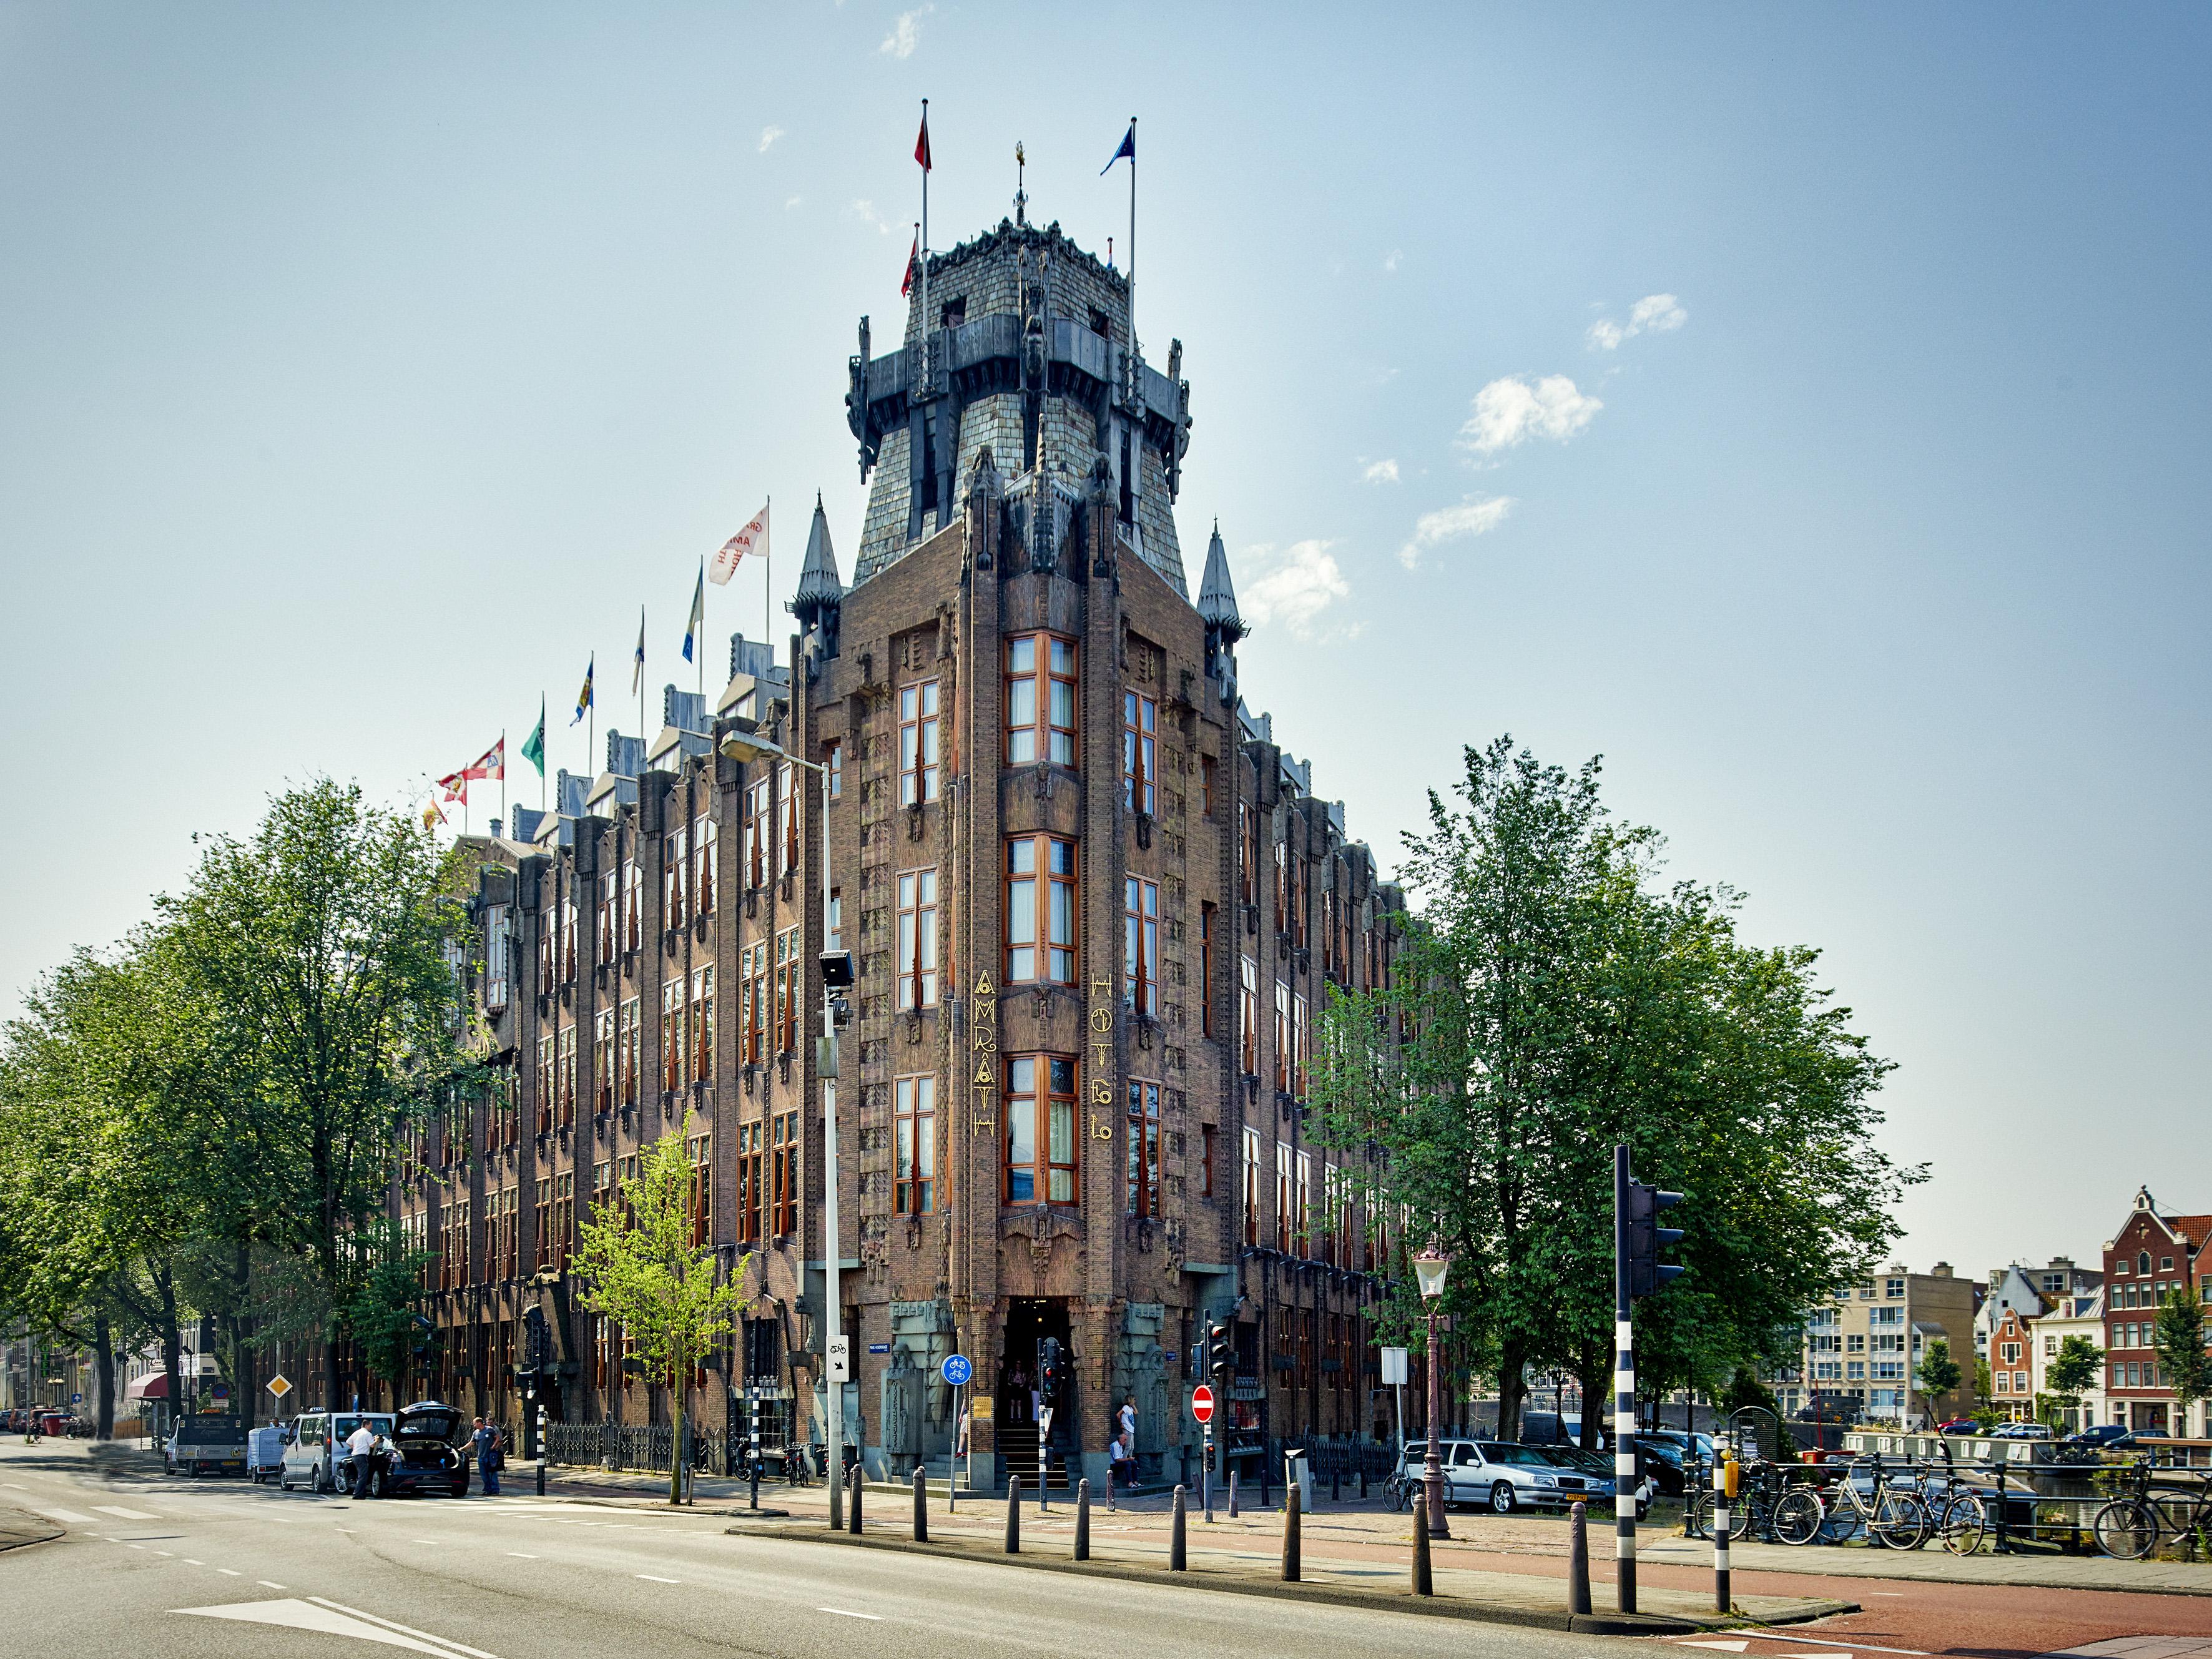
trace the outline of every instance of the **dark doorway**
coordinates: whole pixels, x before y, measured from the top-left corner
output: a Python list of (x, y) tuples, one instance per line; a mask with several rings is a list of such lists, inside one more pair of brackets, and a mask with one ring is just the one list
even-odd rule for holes
[[(1048, 1468), (1054, 1486), (1066, 1486), (1079, 1441), (1077, 1394), (1073, 1382), (1073, 1355), (1067, 1307), (1062, 1300), (1016, 1297), (1009, 1304), (994, 1402), (998, 1426), (996, 1440), (1006, 1473), (1022, 1476), (1025, 1487), (1036, 1491), (1041, 1474)], [(1048, 1401), (1042, 1399), (1041, 1370), (1043, 1344), (1049, 1339), (1060, 1344), (1061, 1383)], [(1048, 1461), (1039, 1440), (1038, 1407), (1048, 1403), (1054, 1408)]]

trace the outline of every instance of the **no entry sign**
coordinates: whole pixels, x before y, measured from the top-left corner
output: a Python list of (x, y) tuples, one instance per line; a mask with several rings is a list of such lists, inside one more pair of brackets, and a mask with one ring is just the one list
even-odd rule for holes
[(1195, 1388), (1192, 1396), (1191, 1408), (1195, 1419), (1203, 1425), (1209, 1422), (1215, 1411), (1215, 1402), (1212, 1391), (1209, 1386), (1202, 1384)]

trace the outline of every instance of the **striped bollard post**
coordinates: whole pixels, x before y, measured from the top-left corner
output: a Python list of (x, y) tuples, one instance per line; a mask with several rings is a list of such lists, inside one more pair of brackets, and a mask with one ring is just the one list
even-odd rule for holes
[(1731, 1605), (1729, 1547), (1731, 1528), (1730, 1498), (1728, 1491), (1727, 1464), (1717, 1457), (1714, 1465), (1714, 1541), (1713, 1551), (1717, 1612), (1729, 1613)]
[(1616, 1497), (1616, 1609), (1623, 1613), (1637, 1612), (1635, 1507), (1636, 1471), (1636, 1401), (1632, 1340), (1632, 1297), (1628, 1209), (1629, 1148), (1622, 1144), (1615, 1151), (1615, 1191), (1616, 1368), (1614, 1414)]

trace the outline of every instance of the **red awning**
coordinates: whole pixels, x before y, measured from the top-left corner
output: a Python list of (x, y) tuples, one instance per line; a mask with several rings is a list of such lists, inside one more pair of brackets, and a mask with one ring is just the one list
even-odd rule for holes
[(126, 1390), (126, 1398), (130, 1400), (148, 1400), (166, 1401), (168, 1396), (168, 1379), (166, 1372), (154, 1374), (129, 1384)]

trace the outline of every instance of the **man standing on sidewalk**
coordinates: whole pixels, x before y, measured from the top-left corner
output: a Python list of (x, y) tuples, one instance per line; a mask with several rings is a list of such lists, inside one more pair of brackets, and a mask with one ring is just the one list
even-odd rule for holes
[(1133, 1480), (1137, 1450), (1137, 1413), (1134, 1394), (1126, 1395), (1116, 1418), (1122, 1456), (1129, 1463), (1130, 1477)]

